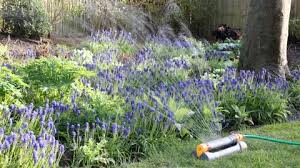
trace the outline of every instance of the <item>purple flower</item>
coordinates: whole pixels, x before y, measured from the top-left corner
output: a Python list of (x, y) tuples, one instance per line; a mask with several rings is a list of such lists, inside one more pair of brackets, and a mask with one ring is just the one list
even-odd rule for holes
[(38, 153), (35, 149), (33, 152), (33, 156), (34, 164), (36, 165), (38, 162)]
[(96, 119), (96, 123), (97, 125), (101, 125), (102, 124), (101, 120), (97, 117)]
[(48, 163), (50, 167), (53, 165), (55, 158), (55, 157), (53, 153), (50, 153)]
[(51, 131), (54, 127), (54, 122), (53, 121), (49, 121), (48, 123), (48, 127)]
[(105, 131), (107, 130), (108, 125), (107, 124), (103, 122), (101, 126), (102, 130)]
[(7, 140), (5, 140), (3, 145), (3, 149), (9, 149), (11, 145), (11, 143)]
[(124, 128), (123, 131), (123, 137), (127, 138), (130, 132), (130, 128)]
[(30, 138), (31, 137), (27, 134), (23, 134), (25, 135), (22, 135), (21, 140), (24, 144), (27, 143)]
[(167, 115), (170, 120), (173, 121), (174, 119), (174, 113), (172, 111), (168, 111)]
[(158, 117), (157, 116), (157, 121), (160, 122), (162, 121), (164, 117), (163, 114), (160, 113)]
[(59, 148), (59, 153), (62, 154), (63, 154), (65, 150), (64, 145), (60, 145)]
[(76, 136), (76, 132), (74, 131), (72, 131), (72, 135), (74, 139)]
[(9, 121), (9, 127), (12, 127), (13, 123), (13, 118), (10, 118)]
[(113, 134), (117, 134), (118, 130), (118, 125), (115, 123), (113, 123), (112, 126), (112, 132)]
[(89, 123), (87, 121), (85, 124), (85, 131), (87, 132), (89, 129)]
[(39, 147), (39, 143), (37, 142), (35, 142), (33, 146), (35, 151), (38, 151), (40, 146)]
[(74, 131), (75, 130), (75, 126), (72, 124), (70, 128), (71, 128), (71, 131)]
[(25, 121), (22, 125), (22, 129), (24, 129), (28, 128), (28, 123), (26, 122)]
[(0, 128), (0, 137), (3, 136), (4, 136), (5, 130), (4, 128)]

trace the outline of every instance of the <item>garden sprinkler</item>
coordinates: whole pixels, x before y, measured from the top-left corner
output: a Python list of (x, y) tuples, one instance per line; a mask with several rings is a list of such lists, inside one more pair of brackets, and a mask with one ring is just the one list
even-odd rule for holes
[(300, 142), (296, 142), (273, 138), (264, 136), (248, 134), (243, 135), (241, 134), (232, 134), (232, 135), (219, 139), (215, 140), (205, 143), (203, 143), (197, 146), (196, 150), (196, 154), (197, 158), (199, 158), (203, 160), (214, 160), (234, 153), (241, 152), (247, 149), (247, 145), (244, 141), (244, 139), (255, 139), (262, 140), (284, 144), (297, 146), (300, 147)]
[(244, 139), (243, 135), (239, 134), (232, 134), (232, 135), (219, 139), (215, 140), (205, 143), (198, 145), (196, 149), (196, 154), (197, 158), (199, 158), (203, 160), (214, 160), (218, 158), (232, 154), (237, 152), (241, 152), (245, 150), (247, 148), (247, 144), (243, 141)]
[(199, 158), (203, 160), (214, 160), (237, 152), (241, 152), (247, 149), (247, 145), (244, 141), (244, 139), (254, 139), (272, 142), (296, 146), (300, 147), (300, 142), (297, 142), (280, 139), (269, 137), (257, 135), (247, 134), (241, 135), (243, 134), (232, 134), (230, 136), (212, 141), (198, 145), (196, 149), (196, 154), (197, 158)]

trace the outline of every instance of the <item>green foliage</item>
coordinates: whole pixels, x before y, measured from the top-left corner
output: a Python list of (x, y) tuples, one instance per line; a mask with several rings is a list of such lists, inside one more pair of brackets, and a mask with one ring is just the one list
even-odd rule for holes
[(1, 64), (4, 60), (5, 61), (9, 60), (8, 54), (9, 54), (8, 46), (6, 45), (0, 44), (0, 62)]
[(0, 100), (1, 104), (10, 104), (15, 103), (20, 105), (22, 103), (23, 93), (24, 89), (29, 86), (24, 82), (23, 81), (21, 77), (13, 73), (12, 71), (5, 67), (0, 67)]
[(246, 111), (246, 107), (244, 106), (238, 107), (240, 106), (235, 105), (231, 105), (231, 107), (225, 109), (221, 109), (221, 111), (225, 116), (227, 121), (226, 121), (230, 128), (229, 128), (226, 126), (225, 125), (225, 129), (232, 129), (237, 130), (235, 129), (240, 129), (247, 125), (254, 125), (254, 124), (251, 117), (250, 116), (250, 112), (248, 111)]
[(300, 112), (300, 83), (299, 81), (295, 81), (297, 82), (291, 83), (289, 90), (289, 95), (290, 99), (289, 101), (295, 110), (295, 111)]
[(185, 20), (189, 21), (189, 27), (193, 34), (198, 35), (199, 35), (199, 32), (204, 33), (210, 33), (210, 26), (207, 25), (207, 22), (212, 19), (215, 15), (217, 10), (216, 1), (216, 0), (205, 1), (197, 0), (176, 0), (182, 11), (185, 18)]
[(295, 40), (299, 40), (300, 38), (300, 19), (291, 19), (289, 23), (290, 23), (289, 26), (289, 36), (295, 39)]
[[(25, 66), (21, 70), (25, 82), (30, 84), (30, 88), (27, 93), (26, 99), (33, 102), (37, 105), (43, 105), (47, 99), (50, 101), (56, 100), (60, 100), (63, 93), (67, 97), (70, 95), (72, 87), (71, 87), (73, 83), (77, 81), (83, 77), (89, 77), (95, 74), (89, 71), (84, 68), (75, 64), (75, 62), (69, 61), (63, 59), (57, 58), (44, 58), (37, 60), (35, 60)], [(31, 103), (30, 101), (26, 103)]]
[[(87, 122), (94, 122), (98, 118), (103, 119), (107, 118), (111, 116), (122, 115), (126, 110), (124, 107), (125, 101), (123, 97), (116, 95), (112, 96), (98, 90), (94, 90), (93, 88), (84, 86), (81, 82), (76, 82), (76, 84), (72, 86), (72, 95), (76, 95), (73, 103), (76, 103), (77, 108), (82, 112), (78, 113), (74, 113), (73, 111), (68, 111), (61, 115), (60, 119), (62, 123), (58, 125), (63, 125), (67, 122), (72, 123), (79, 123), (83, 125)], [(67, 104), (71, 104), (70, 100), (66, 100)]]
[(93, 63), (93, 53), (90, 51), (84, 48), (85, 49), (79, 50), (74, 50), (73, 52), (73, 56), (71, 57), (71, 61), (72, 60), (81, 64), (81, 65)]
[(82, 67), (77, 66), (74, 62), (69, 61), (57, 58), (41, 58), (43, 59), (36, 60), (27, 65), (23, 68), (25, 81), (26, 81), (32, 85), (32, 86), (44, 88), (60, 88), (65, 86), (67, 87), (81, 77), (85, 76), (87, 77), (93, 74)]
[(2, 5), (3, 7), (2, 16), (4, 23), (4, 29), (3, 27), (4, 32), (19, 36), (32, 37), (39, 37), (49, 33), (51, 29), (51, 26), (47, 15), (41, 0), (4, 0), (4, 1)]
[(152, 42), (148, 42), (150, 43), (146, 43), (145, 46), (151, 48), (153, 51), (153, 55), (159, 59), (160, 60), (164, 60), (173, 58), (177, 57), (181, 57), (186, 55), (190, 56), (193, 55), (193, 51), (191, 49), (187, 48), (177, 48), (173, 46), (166, 45)]
[(220, 111), (224, 114), (226, 123), (225, 129), (234, 130), (241, 128), (245, 126), (260, 125), (285, 121), (289, 113), (288, 108), (288, 103), (286, 95), (275, 89), (270, 89), (266, 86), (256, 87), (255, 84), (251, 85), (252, 89), (247, 89), (247, 86), (242, 84), (241, 89), (237, 89), (225, 91), (218, 93), (218, 99), (220, 102)]
[(107, 140), (103, 139), (98, 143), (96, 143), (93, 139), (89, 139), (87, 143), (83, 146), (81, 146), (79, 150), (80, 150), (83, 162), (85, 162), (85, 164), (83, 165), (90, 166), (106, 166), (112, 163), (114, 163), (114, 160), (110, 158), (109, 158), (107, 150), (106, 151)]

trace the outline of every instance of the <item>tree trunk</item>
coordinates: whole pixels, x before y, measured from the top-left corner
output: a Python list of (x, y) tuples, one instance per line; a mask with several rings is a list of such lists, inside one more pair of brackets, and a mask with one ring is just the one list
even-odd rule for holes
[(259, 71), (263, 68), (267, 69), (270, 72), (274, 75), (286, 78), (290, 73), (288, 66), (287, 55), (288, 30), (291, 4), (291, 0), (251, 0), (248, 15), (244, 38), (243, 38), (241, 54), (239, 66), (239, 70), (250, 70)]

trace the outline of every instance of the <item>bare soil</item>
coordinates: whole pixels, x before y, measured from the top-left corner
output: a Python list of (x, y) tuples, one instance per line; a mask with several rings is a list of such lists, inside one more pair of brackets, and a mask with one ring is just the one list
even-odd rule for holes
[(79, 47), (81, 43), (82, 42), (88, 39), (86, 38), (69, 38), (51, 37), (51, 39), (47, 38), (42, 38), (38, 40), (24, 38), (20, 38), (12, 37), (6, 35), (0, 34), (0, 43), (8, 46), (10, 52), (15, 53), (17, 53), (18, 57), (26, 56), (26, 53), (30, 50), (36, 53), (36, 57), (38, 58), (42, 56), (52, 55), (55, 54), (54, 49), (55, 51), (57, 45), (64, 45), (73, 48)]
[(48, 55), (50, 52), (50, 50), (53, 45), (53, 41), (49, 39), (43, 39), (37, 40), (22, 38), (17, 38), (4, 35), (0, 35), (0, 43), (8, 46), (9, 51), (12, 53), (14, 53), (20, 57), (25, 56), (28, 51), (30, 50), (36, 52), (37, 57), (44, 55)]

